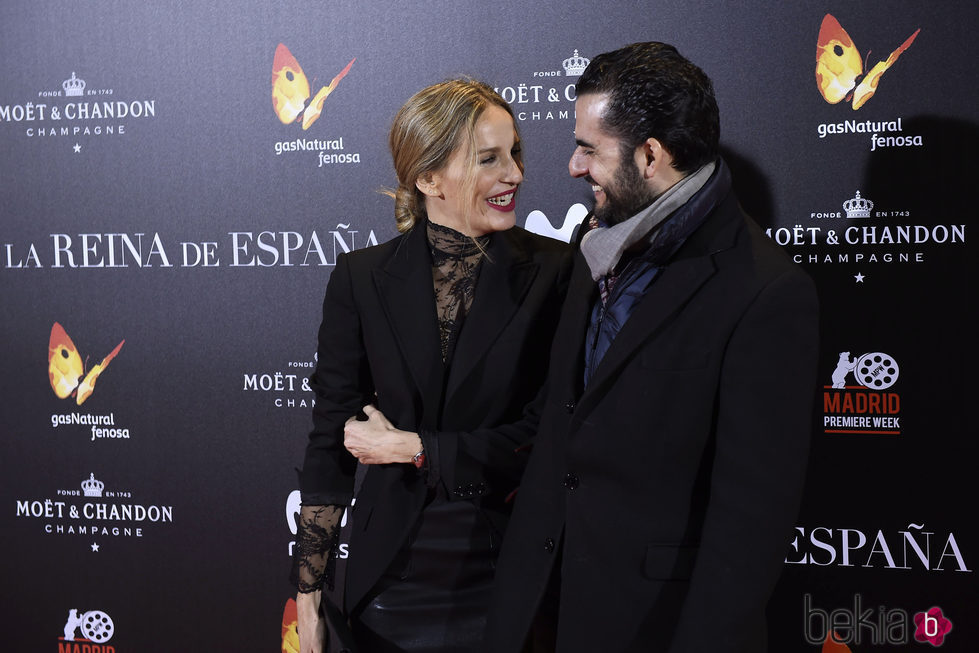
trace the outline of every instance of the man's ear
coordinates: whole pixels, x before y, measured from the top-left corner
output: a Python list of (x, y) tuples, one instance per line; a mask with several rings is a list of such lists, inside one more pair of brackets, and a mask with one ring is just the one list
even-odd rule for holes
[(637, 148), (637, 162), (641, 167), (644, 178), (651, 179), (658, 177), (669, 176), (673, 172), (672, 163), (673, 159), (671, 154), (666, 150), (658, 139), (650, 137)]
[(435, 197), (441, 197), (441, 192), (439, 188), (440, 177), (437, 173), (430, 172), (420, 175), (416, 180), (416, 188), (426, 196)]
[(644, 179), (651, 190), (657, 195), (662, 193), (684, 178), (685, 174), (673, 167), (674, 158), (657, 138), (649, 138), (637, 147), (635, 157)]

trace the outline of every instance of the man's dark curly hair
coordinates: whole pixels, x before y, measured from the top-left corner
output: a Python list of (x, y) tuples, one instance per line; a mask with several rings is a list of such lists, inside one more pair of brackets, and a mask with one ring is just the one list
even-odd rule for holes
[(673, 46), (657, 42), (632, 44), (611, 52), (601, 54), (593, 58), (576, 85), (577, 95), (608, 94), (609, 100), (603, 119), (603, 128), (623, 141), (623, 147), (628, 154), (649, 137), (656, 138), (673, 157), (673, 167), (684, 173), (691, 173), (717, 156), (720, 128), (718, 110), (711, 81), (701, 69), (679, 54)]

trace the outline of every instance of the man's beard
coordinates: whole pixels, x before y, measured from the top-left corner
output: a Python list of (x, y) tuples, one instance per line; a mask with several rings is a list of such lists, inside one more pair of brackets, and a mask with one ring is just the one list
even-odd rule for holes
[(593, 212), (596, 219), (605, 224), (611, 226), (627, 220), (649, 205), (656, 199), (656, 195), (650, 191), (630, 156), (622, 158), (615, 173), (612, 186), (602, 186), (605, 197), (605, 203), (600, 207), (596, 207)]

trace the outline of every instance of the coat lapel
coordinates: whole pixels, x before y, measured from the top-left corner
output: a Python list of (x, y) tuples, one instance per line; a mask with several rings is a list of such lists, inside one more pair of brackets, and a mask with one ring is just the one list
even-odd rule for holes
[(588, 396), (600, 391), (603, 386), (646, 340), (652, 337), (669, 324), (671, 319), (715, 272), (714, 266), (708, 257), (690, 259), (666, 266), (647, 293), (637, 305), (610, 346), (593, 375), (581, 403), (584, 409)]
[(522, 302), (538, 273), (539, 267), (512, 237), (509, 232), (498, 232), (492, 239), (487, 249), (488, 257), (482, 262), (471, 308), (464, 322), (454, 351), (446, 393), (448, 403), (455, 391), (477, 364), (487, 353), (510, 321)]
[[(420, 222), (406, 236), (394, 256), (382, 267), (373, 272), (374, 283), (393, 335), (404, 358), (421, 397), (430, 400), (441, 396), (443, 369), (441, 358), (439, 332), (435, 309), (431, 266), (424, 221)], [(422, 426), (434, 429), (439, 407), (433, 406), (422, 415)]]
[(552, 372), (549, 376), (549, 383), (554, 384), (550, 392), (560, 401), (574, 401), (580, 396), (583, 382), (584, 351), (586, 334), (591, 308), (598, 295), (597, 285), (591, 278), (589, 268), (579, 251), (575, 258), (575, 263), (555, 340), (550, 364)]

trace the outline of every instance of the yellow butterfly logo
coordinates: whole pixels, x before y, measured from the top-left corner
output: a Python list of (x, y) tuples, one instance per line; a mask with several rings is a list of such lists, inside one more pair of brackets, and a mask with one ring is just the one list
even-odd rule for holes
[(319, 118), (325, 100), (349, 71), (356, 58), (352, 59), (342, 71), (334, 77), (328, 86), (322, 87), (307, 105), (310, 95), (310, 85), (299, 63), (286, 46), (280, 42), (276, 49), (273, 62), (272, 95), (274, 109), (278, 117), (283, 124), (301, 121), (303, 130), (307, 129)]
[(300, 653), (299, 639), (297, 625), (297, 606), (294, 599), (289, 598), (286, 603), (283, 614), (281, 632), (282, 638), (281, 649), (282, 653)]
[(895, 63), (899, 57), (912, 43), (920, 31), (916, 30), (903, 44), (893, 51), (885, 61), (880, 61), (863, 76), (864, 63), (852, 39), (834, 16), (826, 14), (822, 22), (817, 40), (816, 67), (815, 75), (819, 92), (828, 103), (835, 104), (843, 100), (849, 101), (852, 97), (852, 109), (857, 110), (873, 96), (876, 91), (883, 73)]
[(81, 405), (92, 393), (97, 379), (120, 350), (126, 340), (121, 341), (100, 363), (95, 365), (85, 374), (82, 359), (72, 340), (60, 324), (54, 322), (49, 339), (48, 362), (49, 379), (52, 389), (59, 398), (64, 399), (75, 394), (77, 405)]

